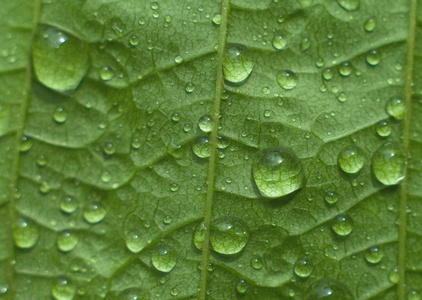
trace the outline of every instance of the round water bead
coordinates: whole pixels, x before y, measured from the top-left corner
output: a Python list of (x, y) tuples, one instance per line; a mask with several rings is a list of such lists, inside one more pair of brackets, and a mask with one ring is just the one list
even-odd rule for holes
[(325, 201), (329, 204), (333, 204), (337, 203), (337, 202), (339, 198), (336, 192), (332, 191), (327, 191), (324, 196)]
[(367, 249), (364, 254), (364, 257), (367, 262), (371, 264), (375, 264), (379, 263), (382, 259), (383, 258), (383, 254), (381, 248), (378, 246), (374, 246)]
[(70, 196), (65, 196), (67, 197), (62, 198), (60, 202), (60, 208), (62, 212), (70, 214), (71, 213), (75, 212), (78, 207), (78, 205), (76, 201)]
[(194, 83), (190, 82), (188, 82), (185, 87), (185, 91), (188, 93), (190, 93), (194, 92), (195, 88), (196, 87)]
[(406, 111), (405, 103), (402, 99), (395, 97), (393, 97), (388, 100), (386, 104), (386, 112), (392, 117), (398, 120), (402, 120), (404, 118)]
[(53, 118), (55, 122), (60, 124), (64, 123), (67, 119), (68, 114), (66, 110), (65, 110), (61, 107), (57, 107), (54, 112), (53, 117)]
[(291, 90), (295, 88), (297, 84), (298, 80), (298, 78), (296, 74), (292, 71), (288, 70), (282, 70), (277, 73), (277, 81), (280, 86), (284, 89), (287, 90)]
[(294, 272), (296, 275), (300, 277), (305, 278), (309, 277), (312, 273), (313, 269), (313, 266), (307, 257), (303, 257), (299, 259), (298, 259), (295, 264), (294, 267)]
[(364, 164), (365, 160), (362, 150), (358, 147), (354, 145), (350, 145), (342, 149), (338, 157), (338, 163), (341, 169), (345, 172), (350, 174), (354, 174), (360, 171), (362, 168)]
[(358, 9), (360, 4), (360, 0), (337, 0), (337, 2), (341, 8), (342, 7), (345, 10), (351, 12), (349, 11), (354, 11)]
[(202, 115), (204, 116), (200, 117), (198, 124), (198, 128), (199, 127), (201, 131), (206, 132), (211, 132), (212, 130), (212, 117), (209, 115)]
[(244, 294), (246, 293), (248, 289), (248, 285), (246, 281), (243, 279), (239, 279), (236, 284), (236, 289), (239, 294)]
[(78, 242), (78, 237), (76, 234), (69, 231), (64, 231), (60, 233), (59, 234), (57, 240), (57, 245), (60, 251), (65, 252), (69, 252), (71, 251), (77, 246)]
[(273, 47), (277, 50), (282, 50), (286, 48), (287, 44), (287, 38), (286, 34), (279, 33), (274, 36), (272, 42)]
[(396, 185), (405, 177), (406, 156), (404, 151), (402, 147), (397, 144), (393, 143), (388, 143), (378, 148), (374, 154), (372, 161), (372, 169), (374, 174), (378, 181), (385, 185)]
[(351, 75), (352, 71), (352, 67), (349, 62), (342, 62), (339, 67), (339, 71), (340, 75), (341, 75), (346, 77)]
[(313, 283), (308, 289), (305, 295), (304, 300), (320, 300), (318, 299), (325, 300), (354, 300), (353, 296), (349, 289), (341, 282), (337, 280), (329, 278), (321, 279)]
[(332, 79), (334, 75), (334, 73), (332, 69), (328, 68), (322, 71), (322, 75), (324, 79), (328, 81)]
[(19, 248), (23, 249), (27, 249), (31, 248), (35, 246), (37, 242), (39, 237), (39, 233), (38, 229), (35, 224), (31, 221), (23, 218), (18, 218), (14, 224), (13, 228), (14, 240), (15, 245)]
[(392, 128), (391, 123), (387, 120), (380, 120), (375, 126), (376, 133), (381, 137), (387, 137), (391, 134), (392, 130)]
[(161, 246), (153, 252), (151, 260), (153, 265), (158, 271), (168, 273), (172, 271), (175, 266), (177, 262), (177, 253), (174, 249), (169, 246)]
[(150, 298), (150, 296), (148, 292), (139, 288), (130, 288), (123, 290), (119, 295), (119, 300), (149, 300)]
[(371, 32), (375, 29), (376, 25), (376, 19), (372, 18), (369, 19), (365, 22), (364, 27), (365, 31), (370, 32)]
[(138, 228), (133, 228), (127, 232), (125, 236), (125, 241), (127, 249), (133, 253), (137, 253), (141, 251), (142, 250), (144, 246), (143, 242), (141, 238), (141, 232)]
[(200, 158), (207, 158), (210, 156), (211, 152), (211, 148), (209, 138), (206, 136), (200, 136), (196, 138), (195, 138), (193, 142), (192, 143), (192, 149), (195, 155)]
[(300, 160), (290, 148), (284, 147), (275, 147), (260, 151), (256, 156), (253, 163), (253, 178), (260, 192), (264, 197), (273, 198), (278, 198), (294, 192), (304, 186), (305, 180), (303, 168)]
[(251, 259), (250, 262), (251, 267), (255, 269), (255, 270), (259, 270), (261, 269), (263, 265), (262, 260), (260, 257), (255, 257)]
[(224, 79), (229, 82), (235, 84), (240, 84), (245, 82), (252, 72), (254, 66), (254, 62), (252, 57), (247, 47), (243, 45), (239, 44), (228, 44), (225, 51), (223, 61), (223, 67)]
[(332, 220), (331, 226), (333, 230), (337, 235), (342, 236), (348, 236), (353, 230), (353, 219), (348, 215), (343, 213), (338, 215)]
[(89, 204), (85, 206), (83, 212), (83, 216), (86, 222), (93, 224), (101, 222), (105, 217), (107, 213), (107, 212), (103, 204), (95, 202)]
[(114, 73), (111, 68), (107, 66), (102, 66), (98, 71), (99, 76), (103, 81), (107, 81), (111, 80), (114, 76)]
[(198, 250), (202, 250), (204, 245), (205, 238), (205, 234), (206, 228), (204, 222), (200, 222), (195, 229), (193, 236), (193, 241), (195, 246)]
[(374, 66), (378, 65), (379, 64), (381, 59), (380, 55), (377, 50), (373, 49), (369, 51), (366, 57), (366, 61), (369, 65)]
[(59, 277), (52, 283), (51, 288), (52, 295), (54, 299), (59, 300), (73, 300), (76, 292), (76, 286), (68, 279), (63, 277)]
[(212, 248), (217, 253), (229, 255), (238, 253), (243, 250), (247, 243), (249, 238), (249, 230), (245, 222), (240, 219), (233, 217), (225, 216), (227, 217), (222, 217), (215, 220), (211, 223), (210, 234), (210, 240)]

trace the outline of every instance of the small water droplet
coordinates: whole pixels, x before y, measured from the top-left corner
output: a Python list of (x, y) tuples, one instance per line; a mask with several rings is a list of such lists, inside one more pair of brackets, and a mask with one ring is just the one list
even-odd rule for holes
[(337, 100), (342, 103), (346, 102), (347, 100), (347, 98), (344, 92), (340, 93), (337, 97)]
[(69, 231), (64, 231), (60, 233), (59, 234), (57, 240), (57, 245), (60, 251), (65, 252), (69, 252), (71, 251), (77, 246), (78, 242), (78, 237), (76, 234)]
[(182, 56), (178, 55), (177, 55), (174, 60), (177, 64), (181, 64), (184, 60)]
[(337, 280), (329, 278), (324, 278), (326, 279), (321, 279), (313, 283), (308, 289), (305, 295), (304, 300), (326, 300), (330, 299), (335, 300), (354, 300), (353, 296), (349, 289), (341, 282)]
[(297, 76), (293, 71), (287, 70), (282, 70), (277, 73), (277, 81), (278, 83), (283, 89), (288, 90), (294, 89), (296, 86), (298, 81), (298, 77)]
[(138, 228), (133, 228), (127, 232), (125, 236), (125, 240), (126, 246), (128, 250), (135, 254), (139, 252), (143, 249), (144, 245), (144, 244), (141, 238), (141, 232)]
[(345, 77), (350, 76), (352, 72), (352, 67), (349, 62), (342, 62), (339, 67), (339, 74)]
[(381, 137), (387, 137), (391, 135), (392, 129), (391, 123), (387, 120), (380, 120), (375, 126), (376, 133)]
[(256, 270), (261, 270), (263, 265), (262, 261), (260, 257), (255, 257), (251, 259), (250, 262), (251, 267)]
[(294, 273), (298, 276), (302, 278), (306, 278), (310, 276), (311, 275), (313, 270), (313, 266), (308, 258), (304, 257), (298, 259), (295, 264), (294, 267)]
[(107, 81), (111, 80), (114, 76), (114, 74), (112, 70), (108, 66), (104, 66), (100, 68), (98, 72), (100, 77), (103, 81)]
[(421, 299), (421, 295), (419, 291), (420, 290), (416, 290), (414, 289), (410, 291), (409, 292), (407, 296), (407, 300), (419, 300)]
[(406, 156), (404, 150), (397, 144), (391, 143), (387, 143), (376, 150), (373, 157), (372, 164), (372, 169), (374, 174), (378, 181), (385, 185), (396, 185), (404, 178), (405, 174), (404, 172), (406, 163)]
[(211, 148), (209, 138), (206, 136), (199, 136), (193, 141), (192, 145), (192, 149), (195, 155), (200, 158), (207, 158), (210, 156), (211, 152)]
[(309, 38), (304, 38), (301, 43), (300, 46), (300, 50), (305, 51), (309, 49), (311, 45), (311, 40), (307, 39)]
[(210, 115), (204, 115), (199, 119), (198, 126), (201, 130), (201, 131), (206, 132), (211, 132), (212, 130), (213, 125), (212, 123), (212, 119)]
[(193, 93), (195, 89), (195, 84), (191, 82), (188, 82), (185, 87), (185, 91), (188, 93)]
[(218, 136), (217, 139), (217, 148), (222, 149), (226, 149), (230, 144), (230, 140), (224, 136)]
[(65, 196), (67, 197), (62, 198), (60, 202), (60, 208), (62, 212), (70, 214), (71, 213), (75, 212), (78, 207), (78, 205), (76, 201), (71, 197), (69, 196)]
[(248, 286), (247, 282), (243, 279), (239, 279), (236, 284), (236, 289), (239, 294), (245, 294), (247, 291), (249, 286)]
[(170, 186), (170, 191), (175, 192), (177, 192), (179, 189), (179, 185), (176, 183), (172, 183)]
[(247, 47), (243, 45), (239, 44), (228, 44), (224, 53), (223, 66), (224, 79), (229, 82), (235, 84), (241, 84), (245, 82), (252, 72), (254, 65), (253, 60)]
[(286, 48), (287, 44), (288, 43), (286, 34), (283, 34), (279, 33), (274, 36), (272, 42), (273, 47), (277, 50), (282, 50)]
[(106, 143), (103, 149), (104, 153), (108, 155), (113, 155), (115, 153), (116, 149), (114, 145), (115, 144), (108, 142), (110, 143)]
[(130, 45), (135, 47), (136, 46), (139, 44), (138, 38), (134, 35), (129, 38), (129, 43)]
[(395, 97), (393, 97), (388, 100), (386, 104), (386, 112), (392, 117), (398, 120), (402, 120), (404, 118), (406, 111), (405, 103), (402, 99)]
[(328, 68), (326, 69), (324, 69), (322, 73), (323, 78), (328, 81), (332, 79), (334, 74), (335, 73), (331, 70), (333, 69)]
[(247, 243), (249, 238), (249, 230), (245, 222), (240, 219), (233, 217), (226, 216), (215, 220), (211, 223), (210, 234), (210, 240), (212, 248), (214, 251), (221, 254), (230, 255), (238, 253), (243, 250)]
[(20, 147), (20, 149), (19, 147), (21, 153), (27, 152), (31, 149), (33, 144), (32, 139), (26, 136), (22, 136), (21, 138)]
[(143, 290), (139, 288), (130, 288), (123, 290), (119, 295), (119, 300), (149, 300), (150, 298), (150, 296), (148, 292)]
[(343, 213), (338, 215), (332, 220), (331, 226), (333, 230), (337, 235), (342, 236), (346, 236), (350, 235), (353, 230), (353, 219), (348, 215)]
[(375, 29), (376, 25), (376, 19), (372, 18), (369, 19), (365, 22), (364, 27), (365, 31), (370, 32), (371, 32)]
[(383, 258), (383, 254), (380, 247), (378, 246), (374, 246), (367, 249), (364, 254), (364, 257), (367, 262), (371, 264), (375, 264), (379, 263), (382, 259)]
[(47, 160), (45, 156), (41, 154), (37, 157), (37, 165), (40, 167), (42, 167), (46, 165), (47, 164)]
[(392, 283), (397, 284), (399, 280), (399, 272), (398, 267), (394, 267), (390, 272), (389, 275), (389, 279)]
[(31, 221), (23, 218), (18, 218), (15, 223), (13, 227), (14, 240), (15, 244), (18, 248), (24, 249), (28, 249), (34, 247), (37, 242), (39, 237), (39, 233), (38, 229), (35, 224)]
[(39, 187), (39, 189), (40, 193), (45, 194), (49, 193), (51, 189), (51, 187), (47, 181), (42, 181)]
[(53, 117), (54, 121), (60, 124), (65, 122), (67, 119), (68, 113), (61, 107), (57, 107), (54, 112)]
[(197, 249), (202, 251), (205, 239), (205, 234), (206, 228), (204, 223), (202, 222), (200, 223), (199, 223), (195, 229), (193, 236), (193, 242), (195, 246)]
[(189, 123), (185, 123), (183, 127), (183, 131), (187, 133), (188, 132), (192, 129), (192, 125)]
[(59, 277), (52, 283), (51, 288), (52, 296), (57, 300), (73, 300), (76, 293), (76, 286), (68, 279), (64, 277)]
[(380, 62), (381, 58), (380, 55), (377, 50), (373, 49), (369, 51), (366, 57), (366, 61), (369, 65), (373, 66), (377, 66)]
[(332, 191), (327, 191), (325, 194), (324, 198), (327, 203), (331, 205), (337, 203), (339, 199), (339, 198), (336, 192)]
[(98, 223), (102, 221), (105, 217), (107, 213), (107, 212), (105, 208), (101, 203), (94, 202), (85, 206), (83, 212), (83, 216), (85, 221), (92, 224)]
[(355, 11), (359, 8), (360, 2), (360, 0), (337, 0), (338, 5), (347, 11)]
[(216, 25), (220, 25), (222, 21), (222, 17), (221, 14), (214, 14), (212, 18), (212, 22)]
[(169, 246), (164, 246), (162, 245), (152, 253), (152, 256), (151, 261), (153, 265), (158, 271), (168, 273), (172, 271), (175, 266), (177, 262), (177, 253), (174, 249)]
[(338, 157), (338, 163), (341, 169), (345, 172), (350, 174), (354, 174), (360, 171), (362, 168), (364, 164), (365, 160), (362, 150), (358, 147), (354, 145), (350, 145), (342, 149)]

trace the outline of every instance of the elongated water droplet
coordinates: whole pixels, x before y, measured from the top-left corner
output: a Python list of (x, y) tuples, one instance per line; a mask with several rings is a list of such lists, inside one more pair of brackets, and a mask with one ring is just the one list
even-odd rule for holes
[(372, 18), (369, 19), (365, 22), (364, 27), (365, 31), (370, 32), (371, 32), (375, 29), (376, 25), (376, 19)]
[(405, 104), (403, 100), (399, 98), (393, 97), (388, 100), (386, 104), (386, 112), (392, 117), (398, 120), (402, 120), (405, 116), (406, 110)]
[(77, 246), (78, 242), (78, 237), (76, 234), (69, 231), (64, 231), (60, 233), (59, 234), (57, 240), (57, 245), (60, 251), (65, 252), (69, 252), (71, 251)]
[(375, 264), (379, 263), (382, 259), (383, 258), (383, 254), (381, 248), (378, 246), (374, 246), (369, 248), (365, 251), (364, 256), (366, 261), (371, 264)]
[(396, 185), (405, 177), (404, 169), (405, 171), (406, 157), (404, 150), (397, 144), (391, 143), (387, 143), (376, 150), (373, 157), (372, 163), (372, 167), (374, 174), (378, 181), (385, 185)]
[(313, 266), (309, 259), (305, 257), (304, 257), (297, 260), (294, 267), (294, 273), (298, 276), (303, 278), (307, 278), (308, 277), (312, 274), (313, 268)]
[(33, 62), (35, 74), (40, 82), (49, 88), (53, 89), (60, 92), (75, 89), (86, 75), (88, 68), (88, 48), (85, 43), (73, 36), (53, 27), (40, 26), (35, 35), (33, 50)]
[(139, 288), (130, 288), (123, 290), (119, 295), (119, 296), (118, 300), (150, 300), (150, 296), (148, 292)]
[(53, 118), (55, 122), (60, 124), (65, 122), (67, 119), (68, 114), (66, 110), (65, 110), (61, 107), (57, 107), (53, 115)]
[(380, 55), (377, 50), (374, 49), (369, 51), (366, 57), (366, 61), (369, 65), (373, 66), (377, 66), (380, 62), (381, 58)]
[(286, 48), (287, 44), (287, 38), (286, 34), (282, 33), (281, 33), (274, 35), (272, 42), (273, 47), (277, 50), (282, 50)]
[(105, 217), (107, 212), (104, 206), (100, 203), (93, 202), (85, 206), (83, 213), (83, 216), (86, 222), (93, 224), (101, 222)]
[(137, 253), (141, 251), (143, 249), (144, 245), (144, 244), (141, 238), (141, 232), (138, 228), (133, 228), (126, 233), (125, 239), (126, 245), (129, 251), (133, 253)]
[(290, 148), (284, 147), (276, 147), (260, 151), (256, 156), (253, 163), (253, 176), (256, 184), (260, 192), (264, 197), (277, 198), (287, 195), (303, 187), (305, 183), (305, 179), (302, 165), (300, 160)]
[(397, 284), (399, 280), (399, 272), (398, 267), (394, 267), (390, 272), (389, 275), (389, 279), (392, 283)]
[(321, 279), (313, 283), (308, 289), (305, 295), (304, 300), (320, 300), (318, 299), (325, 300), (354, 300), (353, 296), (349, 289), (341, 282), (337, 280), (329, 278)]
[(247, 282), (243, 279), (239, 279), (236, 284), (236, 289), (239, 294), (245, 294), (247, 291), (249, 286), (248, 286)]
[(349, 62), (342, 62), (339, 67), (339, 74), (346, 77), (351, 75), (352, 71), (352, 67)]
[(360, 0), (337, 0), (337, 2), (341, 7), (347, 11), (354, 11), (358, 9), (360, 4)]
[(243, 250), (247, 243), (249, 238), (249, 230), (243, 220), (233, 217), (222, 217), (215, 220), (211, 223), (210, 234), (210, 240), (212, 248), (217, 253), (229, 255), (238, 253)]
[(390, 136), (392, 129), (391, 123), (387, 120), (381, 120), (375, 125), (375, 129), (377, 133), (380, 137), (386, 137)]
[(249, 51), (247, 47), (243, 45), (239, 44), (229, 44), (226, 48), (224, 55), (223, 65), (224, 79), (229, 82), (235, 84), (240, 84), (246, 81), (246, 80), (250, 75), (254, 67), (254, 63)]
[(332, 220), (332, 222), (331, 227), (336, 234), (340, 236), (346, 236), (350, 234), (353, 230), (353, 219), (348, 215), (343, 213), (338, 215)]
[(199, 223), (195, 229), (193, 236), (193, 240), (194, 244), (197, 249), (202, 251), (204, 244), (205, 238), (205, 234), (206, 228), (204, 223), (202, 222), (200, 223)]
[(294, 89), (296, 87), (298, 80), (297, 76), (293, 71), (287, 70), (282, 70), (277, 73), (277, 81), (278, 83), (283, 89), (288, 90)]
[(167, 273), (172, 271), (175, 266), (177, 262), (177, 253), (174, 249), (169, 246), (161, 246), (153, 252), (151, 260), (153, 265), (158, 271)]
[(211, 151), (209, 138), (206, 136), (199, 136), (193, 141), (192, 145), (192, 149), (195, 155), (200, 158), (208, 158), (210, 155)]
[(340, 167), (343, 171), (347, 173), (352, 174), (359, 172), (362, 168), (365, 160), (364, 157), (362, 150), (356, 146), (353, 145), (345, 147), (343, 150), (342, 149), (338, 157), (338, 162)]
[(16, 222), (13, 227), (14, 240), (15, 244), (18, 248), (24, 249), (28, 249), (34, 247), (37, 242), (39, 237), (39, 233), (38, 229), (35, 224), (31, 221), (23, 218), (19, 218)]
[(76, 286), (68, 279), (64, 277), (58, 277), (53, 283), (51, 287), (52, 296), (57, 300), (73, 300), (76, 292)]
[(67, 196), (63, 198), (62, 199), (60, 202), (60, 208), (62, 212), (70, 214), (71, 213), (75, 212), (78, 207), (78, 205), (76, 201), (71, 197), (69, 196)]

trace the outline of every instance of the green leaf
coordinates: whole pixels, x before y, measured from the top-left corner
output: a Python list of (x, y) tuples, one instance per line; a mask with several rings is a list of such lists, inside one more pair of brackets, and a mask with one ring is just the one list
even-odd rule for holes
[(297, 0), (147, 1), (18, 0), (2, 2), (0, 13), (0, 164), (0, 299), (320, 299), (331, 287), (333, 299), (420, 299), (422, 290), (422, 121), (422, 1), (386, 0)]

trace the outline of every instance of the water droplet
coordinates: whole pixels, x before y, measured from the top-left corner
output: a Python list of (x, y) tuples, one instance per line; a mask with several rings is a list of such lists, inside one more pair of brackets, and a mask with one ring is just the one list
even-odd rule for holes
[(177, 262), (177, 252), (172, 248), (168, 246), (160, 246), (159, 248), (155, 250), (152, 254), (152, 260), (151, 260), (153, 265), (158, 271), (167, 273), (172, 271), (175, 266)]
[(419, 291), (420, 290), (412, 290), (408, 293), (407, 300), (419, 300), (421, 299), (421, 295)]
[(308, 50), (311, 45), (311, 40), (307, 39), (309, 38), (304, 38), (301, 43), (300, 45), (300, 49), (303, 51), (304, 51)]
[(372, 18), (369, 19), (365, 22), (364, 27), (365, 31), (370, 32), (371, 32), (375, 29), (376, 25), (376, 19)]
[(392, 130), (392, 128), (391, 123), (387, 120), (380, 120), (375, 126), (376, 133), (381, 137), (387, 137), (391, 134)]
[(28, 249), (34, 247), (37, 242), (39, 237), (39, 233), (38, 229), (34, 223), (23, 218), (19, 218), (16, 222), (13, 227), (14, 240), (15, 244), (18, 248), (24, 249)]
[(141, 238), (141, 232), (138, 228), (133, 228), (126, 233), (125, 238), (126, 246), (128, 250), (135, 254), (139, 252), (143, 249), (144, 245), (144, 244)]
[(59, 234), (57, 240), (57, 245), (60, 251), (65, 252), (69, 252), (71, 251), (77, 246), (78, 242), (78, 236), (75, 234), (69, 231), (64, 231), (60, 233)]
[(305, 295), (304, 300), (320, 300), (318, 299), (325, 300), (354, 300), (353, 296), (349, 289), (341, 282), (335, 279), (325, 278), (326, 279), (321, 279), (313, 283), (308, 289)]
[(327, 203), (329, 204), (333, 204), (337, 203), (337, 202), (339, 198), (336, 192), (332, 191), (327, 191), (325, 194), (324, 198)]
[(216, 25), (220, 25), (222, 21), (222, 17), (221, 14), (214, 14), (212, 18), (212, 22)]
[(60, 208), (62, 212), (70, 214), (71, 213), (75, 212), (78, 207), (78, 205), (74, 199), (73, 201), (73, 198), (69, 196), (65, 196), (67, 197), (62, 198), (60, 202)]
[(174, 60), (176, 60), (174, 61), (178, 64), (181, 64), (184, 60), (182, 56), (178, 55), (177, 55)]
[(404, 172), (406, 163), (406, 157), (405, 153), (402, 148), (397, 144), (391, 143), (387, 143), (376, 150), (373, 157), (372, 163), (372, 167), (374, 174), (378, 181), (385, 185), (396, 185), (404, 178), (405, 174)]
[(290, 90), (296, 87), (298, 80), (297, 76), (293, 71), (287, 70), (282, 70), (277, 73), (277, 81), (280, 86), (284, 89), (286, 90)]
[(397, 284), (399, 280), (399, 272), (398, 267), (394, 267), (390, 272), (389, 275), (389, 279), (392, 283)]
[(332, 222), (331, 227), (336, 234), (342, 236), (346, 236), (348, 235), (352, 232), (353, 228), (353, 219), (348, 215), (343, 213), (338, 215), (332, 220)]
[(21, 139), (20, 148), (19, 148), (21, 153), (23, 153), (29, 151), (32, 147), (33, 143), (31, 139), (30, 138), (26, 136), (22, 136)]
[(348, 100), (347, 99), (347, 98), (345, 94), (346, 93), (341, 92), (343, 93), (341, 93), (337, 96), (337, 100), (342, 103), (343, 103)]
[(49, 193), (51, 189), (51, 187), (47, 181), (42, 181), (39, 187), (39, 189), (40, 193), (45, 194)]
[(393, 97), (388, 100), (386, 104), (386, 112), (392, 117), (398, 120), (402, 120), (404, 118), (406, 110), (405, 104), (403, 100), (399, 98)]
[(179, 189), (179, 185), (176, 183), (172, 183), (170, 186), (170, 191), (175, 192), (177, 192)]
[(369, 65), (373, 66), (377, 66), (380, 62), (381, 57), (377, 50), (373, 49), (369, 51), (366, 57), (366, 61)]
[(187, 133), (188, 132), (192, 129), (192, 125), (189, 123), (185, 123), (183, 127), (183, 131)]
[(300, 159), (296, 155), (290, 148), (284, 147), (275, 147), (260, 151), (255, 158), (253, 164), (253, 176), (256, 184), (260, 192), (264, 197), (277, 198), (284, 196), (293, 192), (304, 186), (305, 180), (303, 169)]
[(170, 216), (165, 216), (163, 220), (163, 223), (166, 225), (170, 224), (172, 220)]
[(250, 264), (253, 269), (258, 270), (262, 269), (263, 264), (261, 258), (259, 257), (255, 257), (250, 260)]
[(138, 21), (139, 25), (141, 25), (141, 26), (145, 24), (145, 19), (146, 18), (142, 17), (141, 18), (140, 17)]
[(33, 48), (33, 64), (35, 73), (38, 79), (43, 85), (60, 92), (75, 89), (85, 76), (88, 70), (88, 48), (85, 43), (73, 36), (53, 27), (39, 26), (40, 29), (36, 31)]
[(238, 253), (243, 250), (247, 243), (249, 238), (249, 231), (246, 224), (241, 220), (237, 218), (228, 216), (226, 217), (222, 217), (213, 221), (211, 224), (210, 233), (210, 240), (212, 248), (217, 253), (229, 255)]
[(178, 122), (180, 119), (180, 114), (177, 112), (176, 112), (172, 114), (172, 119), (174, 122)]
[(247, 291), (249, 286), (248, 286), (247, 282), (243, 279), (239, 279), (236, 284), (236, 289), (239, 294), (245, 294)]
[(195, 155), (200, 158), (207, 158), (210, 156), (211, 150), (210, 142), (208, 137), (206, 136), (199, 136), (193, 141), (192, 145), (192, 149)]
[(141, 140), (139, 136), (139, 134), (134, 134), (132, 140), (131, 144), (134, 149), (139, 149), (142, 145)]
[(201, 130), (201, 131), (206, 132), (211, 132), (212, 130), (212, 119), (210, 115), (204, 115), (199, 119), (198, 126)]
[(229, 82), (235, 84), (240, 84), (246, 81), (246, 80), (250, 75), (254, 67), (254, 63), (249, 51), (247, 47), (243, 45), (239, 44), (230, 44), (226, 46), (226, 50), (224, 54), (223, 65), (224, 79)]
[(54, 121), (60, 124), (65, 122), (67, 119), (68, 113), (61, 107), (59, 107), (55, 109), (53, 116)]
[(323, 58), (318, 58), (315, 63), (315, 64), (318, 68), (322, 68), (325, 64), (325, 62)]
[(227, 138), (223, 136), (218, 136), (217, 139), (217, 148), (222, 149), (226, 149), (230, 144), (230, 140)]
[(195, 89), (195, 84), (191, 82), (188, 82), (185, 87), (186, 92), (188, 93), (192, 93)]
[(101, 180), (103, 183), (107, 183), (110, 182), (111, 178), (111, 175), (109, 171), (105, 170), (101, 175)]
[(356, 146), (352, 145), (351, 145), (342, 149), (338, 157), (338, 162), (341, 169), (345, 172), (350, 174), (354, 174), (360, 171), (362, 168), (364, 164), (365, 160), (362, 150)]
[(298, 276), (304, 278), (306, 278), (310, 276), (313, 270), (313, 267), (308, 258), (304, 257), (297, 260), (294, 267), (294, 273)]
[(110, 67), (104, 66), (100, 68), (98, 72), (100, 77), (103, 81), (107, 81), (111, 80), (114, 76), (114, 74)]
[(341, 7), (347, 11), (354, 11), (358, 9), (360, 4), (360, 0), (337, 0), (337, 2), (340, 6)]
[(40, 154), (37, 158), (37, 165), (40, 167), (42, 167), (46, 165), (47, 164), (47, 160), (45, 156), (42, 154)]
[(271, 111), (269, 110), (265, 110), (264, 112), (264, 116), (265, 118), (269, 118), (271, 115)]
[(52, 284), (51, 288), (52, 296), (57, 300), (73, 300), (76, 292), (76, 287), (69, 279), (62, 277), (58, 277)]
[(129, 38), (129, 42), (131, 46), (137, 46), (139, 43), (138, 38), (134, 35)]
[(101, 222), (105, 217), (107, 213), (107, 212), (104, 206), (100, 203), (93, 202), (85, 206), (83, 212), (83, 216), (86, 222), (93, 224)]
[(274, 36), (272, 42), (273, 47), (277, 50), (282, 50), (286, 48), (287, 44), (287, 38), (285, 34), (283, 34), (279, 33)]
[(143, 290), (139, 288), (130, 288), (123, 290), (119, 295), (119, 300), (149, 300), (150, 298), (150, 296), (148, 292)]
[(193, 236), (193, 240), (194, 244), (197, 249), (202, 251), (205, 239), (205, 234), (206, 228), (204, 223), (202, 222), (200, 223), (199, 223), (195, 229)]
[(379, 263), (382, 259), (383, 258), (383, 254), (380, 247), (378, 246), (374, 246), (367, 249), (364, 254), (364, 257), (367, 262), (371, 264), (375, 264)]
[(115, 153), (116, 149), (114, 145), (115, 144), (108, 142), (110, 143), (106, 143), (103, 149), (104, 153), (108, 155), (113, 155)]
[(339, 67), (339, 74), (346, 77), (351, 75), (352, 71), (352, 67), (349, 62), (342, 62)]
[(322, 73), (323, 78), (328, 81), (332, 79), (334, 74), (335, 73), (331, 70), (333, 69), (328, 68), (326, 69), (324, 69)]

